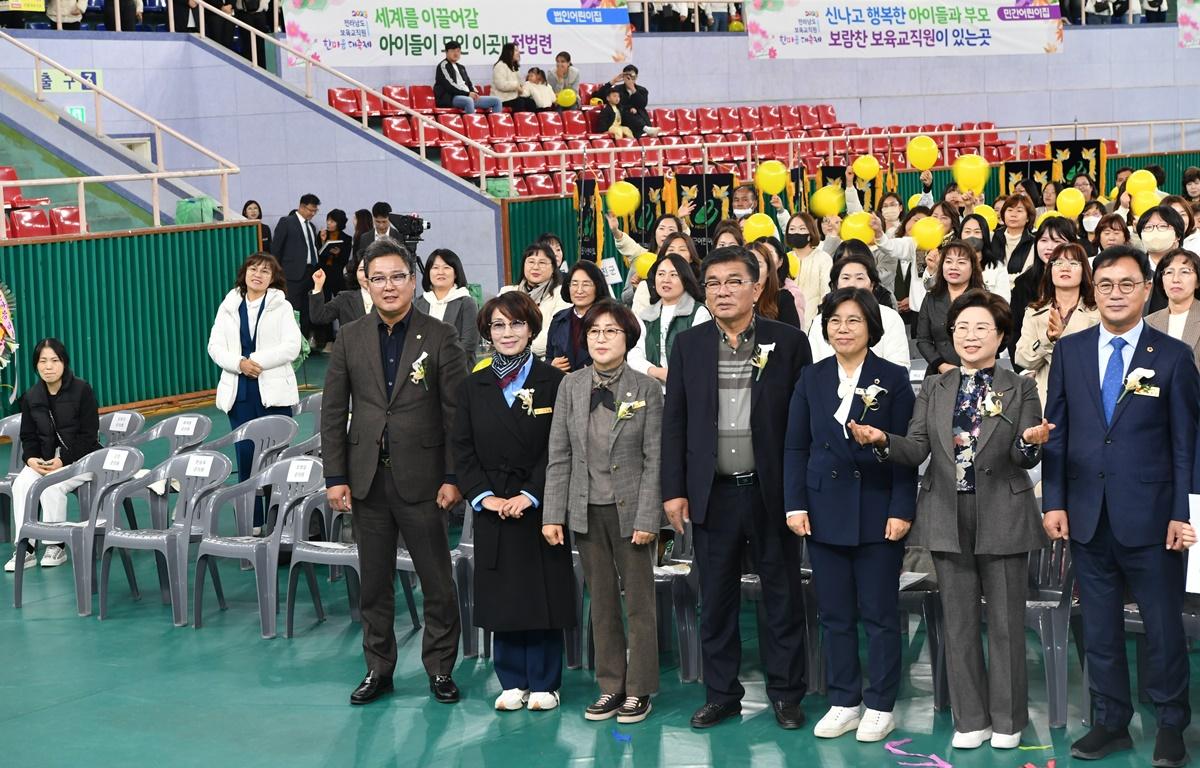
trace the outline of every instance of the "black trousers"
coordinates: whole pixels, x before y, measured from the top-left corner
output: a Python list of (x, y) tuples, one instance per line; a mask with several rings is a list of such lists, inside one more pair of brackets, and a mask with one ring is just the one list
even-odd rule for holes
[(714, 482), (704, 525), (694, 525), (696, 554), (701, 592), (701, 655), (708, 702), (725, 703), (741, 700), (745, 690), (737, 678), (741, 660), (741, 641), (739, 623), (743, 556), (748, 551), (760, 580), (767, 619), (762, 642), (768, 696), (773, 702), (800, 703), (805, 693), (805, 663), (799, 539), (786, 531), (780, 511), (769, 522), (759, 485), (737, 486)]
[(117, 31), (115, 5), (120, 2), (120, 31), (134, 31), (137, 23), (137, 9), (135, 0), (111, 0), (105, 4), (104, 17), (106, 29), (110, 31)]
[(364, 654), (368, 669), (389, 677), (393, 674), (398, 656), (394, 625), (395, 609), (396, 550), (401, 537), (413, 560), (422, 591), (424, 618), (422, 658), (427, 675), (450, 675), (456, 661), (461, 631), (456, 590), (450, 564), (446, 513), (438, 508), (434, 500), (409, 505), (401, 500), (390, 470), (380, 465), (367, 497), (352, 501), (354, 537), (358, 545), (361, 574), (361, 608)]
[(295, 282), (289, 278), (286, 282), (286, 291), (287, 299), (294, 309), (300, 313), (300, 325), (302, 333), (305, 337), (311, 336), (313, 329), (309, 315), (309, 304), (308, 295), (313, 287), (312, 274), (317, 268), (311, 265), (306, 267), (303, 279)]

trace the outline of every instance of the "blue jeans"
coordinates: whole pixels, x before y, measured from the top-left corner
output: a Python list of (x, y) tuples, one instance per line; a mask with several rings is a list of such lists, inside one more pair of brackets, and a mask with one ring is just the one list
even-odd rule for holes
[(469, 96), (461, 95), (459, 96), (454, 96), (452, 100), (452, 106), (461, 110), (467, 114), (471, 114), (475, 112), (477, 107), (495, 113), (501, 111), (501, 102), (497, 97), (491, 96), (481, 96), (476, 100)]
[[(1130, 23), (1130, 19), (1128, 15), (1112, 16), (1112, 24), (1126, 24)], [(1132, 23), (1135, 24), (1141, 23), (1142, 14), (1134, 14), (1132, 17)]]
[(714, 12), (712, 14), (713, 23), (711, 31), (724, 32), (728, 31), (729, 19), (729, 12)]
[(1111, 24), (1112, 17), (1109, 15), (1086, 13), (1086, 25), (1089, 26)]

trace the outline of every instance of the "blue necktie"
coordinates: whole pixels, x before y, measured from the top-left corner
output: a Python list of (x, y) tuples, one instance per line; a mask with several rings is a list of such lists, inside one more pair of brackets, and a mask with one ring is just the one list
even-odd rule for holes
[(1111, 424), (1116, 405), (1123, 389), (1124, 369), (1122, 350), (1128, 343), (1120, 337), (1115, 337), (1110, 341), (1110, 345), (1113, 349), (1106, 367), (1101, 387), (1102, 401), (1107, 424)]

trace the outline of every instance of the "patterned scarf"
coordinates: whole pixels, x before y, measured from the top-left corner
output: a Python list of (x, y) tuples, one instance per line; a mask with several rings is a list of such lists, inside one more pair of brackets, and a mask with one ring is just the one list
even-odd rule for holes
[(602, 371), (592, 366), (592, 382), (593, 386), (590, 403), (590, 411), (594, 411), (600, 405), (615, 413), (616, 409), (615, 399), (611, 388), (619, 379), (625, 368), (625, 363), (610, 371)]
[(531, 351), (528, 345), (522, 352), (514, 356), (507, 356), (497, 351), (493, 351), (491, 369), (497, 379), (498, 386), (503, 389), (513, 381), (530, 357)]

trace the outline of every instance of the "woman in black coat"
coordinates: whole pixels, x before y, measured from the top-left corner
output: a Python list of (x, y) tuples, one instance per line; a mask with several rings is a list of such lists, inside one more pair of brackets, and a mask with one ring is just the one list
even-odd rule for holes
[(493, 343), (492, 364), (466, 378), (460, 391), (453, 440), (459, 488), (474, 512), (474, 623), (493, 632), (494, 669), (504, 690), (494, 703), (497, 710), (546, 710), (558, 707), (562, 673), (563, 630), (576, 626), (573, 568), (570, 547), (551, 547), (542, 536), (542, 508), (553, 406), (564, 373), (534, 358), (529, 345), (541, 329), (541, 311), (527, 294), (513, 290), (489, 300), (478, 317), (479, 333)]
[(364, 261), (356, 257), (345, 270), (353, 275), (356, 283), (354, 287), (338, 292), (331, 300), (326, 301), (324, 289), (327, 277), (321, 268), (313, 273), (313, 288), (309, 295), (309, 317), (314, 324), (331, 324), (336, 321), (343, 326), (364, 316), (372, 307)]

